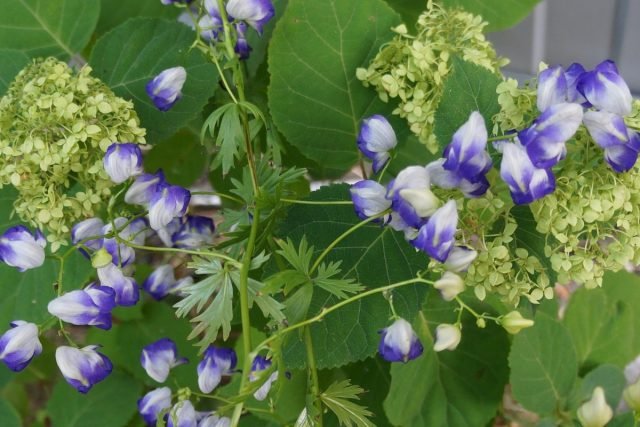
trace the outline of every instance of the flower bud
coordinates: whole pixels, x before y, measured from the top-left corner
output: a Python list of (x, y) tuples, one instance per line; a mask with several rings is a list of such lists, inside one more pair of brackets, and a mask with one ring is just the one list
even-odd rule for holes
[(382, 357), (389, 362), (406, 362), (414, 359), (421, 355), (423, 351), (423, 347), (417, 336), (412, 328), (411, 324), (404, 319), (399, 318), (390, 326), (381, 331), (381, 338), (378, 350)]
[(379, 172), (390, 159), (389, 151), (393, 149), (397, 144), (396, 135), (392, 127), (385, 117), (379, 115), (375, 115), (363, 120), (357, 140), (358, 147), (365, 156), (373, 161), (373, 169), (375, 173)]
[(23, 370), (30, 362), (34, 357), (39, 355), (42, 351), (42, 346), (38, 338), (38, 327), (33, 323), (26, 322), (21, 320), (16, 320), (10, 323), (11, 328), (0, 337), (0, 358), (7, 366), (11, 370), (17, 372)]
[(530, 327), (534, 325), (534, 321), (530, 319), (523, 318), (520, 312), (514, 310), (509, 313), (501, 318), (500, 323), (507, 332), (511, 334), (515, 334), (519, 333), (522, 329)]
[(454, 273), (448, 271), (443, 274), (441, 278), (434, 283), (434, 287), (440, 291), (442, 298), (446, 301), (450, 301), (454, 299), (458, 294), (465, 290), (465, 286), (463, 280), (460, 276)]
[(101, 248), (93, 254), (91, 259), (92, 267), (98, 269), (106, 266), (112, 263), (112, 257), (110, 253), (105, 249)]
[(436, 340), (434, 346), (434, 350), (437, 352), (445, 350), (455, 350), (460, 342), (461, 338), (461, 331), (459, 326), (450, 324), (439, 324), (436, 329)]
[(155, 106), (161, 111), (167, 111), (180, 99), (182, 95), (181, 91), (187, 77), (186, 69), (180, 66), (164, 70), (150, 81), (146, 84), (146, 91)]
[(486, 323), (485, 319), (480, 317), (481, 318), (477, 318), (476, 323), (476, 325), (477, 327), (482, 329), (486, 327)]
[(640, 379), (634, 383), (623, 390), (623, 397), (628, 406), (634, 411), (640, 411)]
[(55, 356), (57, 364), (66, 381), (81, 393), (87, 393), (94, 385), (103, 380), (111, 373), (113, 366), (110, 360), (102, 354), (95, 350), (100, 347), (95, 345), (91, 345), (81, 349), (65, 346), (58, 347)]
[(606, 401), (604, 391), (602, 387), (598, 386), (593, 391), (591, 399), (583, 404), (578, 408), (577, 415), (582, 427), (603, 427), (613, 418), (613, 411)]
[(163, 338), (144, 347), (141, 354), (140, 363), (150, 377), (156, 381), (162, 383), (167, 379), (171, 368), (184, 364), (188, 362), (187, 358), (177, 356), (177, 346), (170, 338)]

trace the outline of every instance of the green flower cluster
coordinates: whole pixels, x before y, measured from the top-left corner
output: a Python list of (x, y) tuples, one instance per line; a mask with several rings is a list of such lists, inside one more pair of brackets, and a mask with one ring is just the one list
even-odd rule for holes
[(522, 129), (529, 125), (535, 118), (537, 112), (536, 101), (536, 90), (535, 85), (531, 88), (531, 82), (526, 82), (524, 87), (519, 87), (518, 81), (512, 78), (508, 78), (500, 83), (497, 87), (498, 100), (501, 110), (493, 118), (494, 125), (493, 130), (494, 135), (504, 134), (515, 129)]
[(367, 68), (358, 68), (355, 75), (367, 86), (374, 86), (383, 102), (388, 102), (389, 98), (399, 98), (399, 105), (392, 113), (407, 119), (411, 130), (430, 151), (434, 153), (440, 149), (433, 133), (434, 115), (441, 98), (445, 79), (450, 70), (450, 58), (455, 55), (495, 72), (509, 61), (498, 57), (490, 42), (486, 41), (483, 30), (487, 23), (480, 17), (461, 10), (447, 10), (429, 0), (426, 11), (418, 18), (416, 36), (408, 34), (406, 26), (402, 25), (394, 30), (398, 35), (383, 47)]
[(102, 166), (103, 154), (114, 141), (145, 143), (145, 131), (140, 125), (132, 103), (116, 96), (102, 81), (90, 75), (91, 67), (85, 66), (76, 74), (64, 63), (52, 58), (35, 61), (20, 72), (0, 102), (0, 187), (11, 184), (18, 190), (18, 196), (14, 204), (15, 211), (23, 221), (45, 230), (54, 252), (64, 243), (72, 225), (79, 220), (93, 216), (110, 196), (112, 184)]

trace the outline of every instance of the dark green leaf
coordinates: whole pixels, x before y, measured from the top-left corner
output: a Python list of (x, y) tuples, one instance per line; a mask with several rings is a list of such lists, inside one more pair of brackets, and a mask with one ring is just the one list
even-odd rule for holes
[(276, 26), (269, 51), (269, 71), (271, 75), (271, 84), (269, 88), (269, 104), (275, 124), (291, 144), (295, 146), (304, 156), (321, 164), (323, 168), (345, 172), (358, 160), (356, 139), (361, 119), (366, 116), (390, 111), (390, 107), (382, 104), (377, 98), (375, 91), (365, 88), (355, 77), (356, 68), (367, 64), (383, 43), (391, 38), (392, 32), (388, 30), (399, 23), (398, 15), (381, 0), (362, 0), (356, 1), (328, 0), (322, 1), (290, 0), (285, 13)]
[[(202, 109), (212, 95), (216, 87), (217, 73), (215, 67), (197, 50), (188, 50), (196, 35), (190, 28), (182, 24), (155, 18), (137, 18), (129, 20), (101, 37), (95, 45), (89, 62), (94, 69), (94, 74), (106, 82), (117, 95), (133, 101), (143, 126), (147, 129), (148, 141), (153, 144), (168, 138), (176, 131), (191, 122)], [(146, 84), (162, 71), (175, 66), (183, 66), (187, 72), (187, 79), (182, 91), (183, 97), (167, 112), (161, 112), (154, 106), (145, 90)]]
[(164, 5), (160, 0), (140, 0), (132, 1), (112, 0), (101, 0), (101, 11), (96, 30), (97, 34), (103, 34), (121, 24), (130, 18), (141, 17), (151, 17), (172, 19), (176, 19), (180, 11), (171, 5)]
[(581, 382), (580, 386), (572, 397), (570, 404), (571, 409), (577, 409), (583, 403), (591, 398), (594, 389), (599, 386), (603, 388), (605, 392), (605, 397), (608, 404), (611, 408), (617, 408), (621, 398), (623, 390), (626, 385), (626, 380), (623, 371), (616, 366), (604, 364), (599, 366), (587, 374)]
[(468, 317), (463, 318), (463, 330), (461, 343), (456, 350), (439, 352), (433, 350), (435, 328), (439, 323), (455, 323), (455, 304), (443, 303), (435, 292), (430, 294), (424, 315), (420, 315), (414, 324), (425, 350), (422, 356), (406, 364), (391, 364), (391, 386), (384, 403), (385, 412), (392, 424), (413, 427), (431, 426), (438, 427), (474, 427), (486, 425), (494, 416), (501, 401), (508, 374), (506, 363), (508, 348), (508, 340), (505, 331), (490, 322), (484, 330), (475, 327), (475, 319)]
[(491, 31), (503, 30), (513, 26), (526, 17), (533, 9), (540, 0), (484, 0), (480, 1), (474, 0), (441, 0), (442, 4), (449, 8), (461, 7), (470, 12), (482, 16), (489, 24), (486, 30)]
[(385, 0), (388, 4), (401, 14), (403, 22), (406, 24), (410, 32), (417, 21), (420, 14), (426, 10), (427, 0)]
[[(378, 224), (368, 224), (351, 234), (337, 245), (327, 257), (327, 261), (341, 261), (342, 277), (352, 279), (369, 289), (416, 277), (416, 273), (427, 266), (427, 257), (413, 248), (402, 235), (387, 227), (383, 228)], [(335, 367), (366, 358), (375, 354), (379, 340), (378, 331), (388, 325), (391, 312), (387, 301), (379, 294), (355, 302), (329, 315), (321, 322), (310, 327), (318, 366), (322, 368)], [(291, 209), (283, 228), (284, 237), (288, 237), (297, 243), (304, 236), (315, 249), (315, 257), (338, 236), (360, 221), (350, 205), (297, 205)], [(395, 306), (399, 314), (411, 320), (418, 311), (425, 293), (425, 285), (416, 285), (401, 288), (393, 292)], [(288, 367), (298, 368), (304, 366), (306, 360), (304, 346), (296, 334), (291, 334), (291, 340), (285, 350), (285, 360)], [(348, 185), (333, 185), (312, 193), (310, 201), (349, 200)], [(315, 288), (308, 315), (314, 315), (324, 308), (334, 304), (339, 300), (320, 288)]]
[(88, 394), (81, 394), (65, 381), (61, 379), (55, 386), (47, 407), (53, 426), (76, 427), (98, 426), (103, 427), (122, 427), (132, 418), (137, 411), (136, 401), (141, 397), (142, 391), (141, 385), (129, 376), (121, 372), (115, 371), (101, 382), (94, 386)]
[(479, 111), (484, 118), (487, 129), (491, 132), (492, 126), (492, 117), (500, 111), (496, 90), (497, 85), (501, 82), (500, 78), (483, 67), (467, 62), (457, 57), (452, 57), (452, 70), (445, 83), (442, 97), (435, 114), (435, 123), (434, 132), (437, 138), (439, 145), (443, 148), (447, 145), (458, 128), (466, 122), (473, 111)]
[(69, 59), (83, 49), (88, 42), (97, 22), (100, 11), (99, 0), (58, 0), (54, 1), (44, 0), (0, 0), (0, 48), (19, 49), (32, 58), (38, 57), (55, 56)]
[(0, 425), (3, 427), (22, 427), (20, 416), (14, 407), (6, 400), (0, 398)]
[(359, 401), (359, 397), (364, 391), (361, 387), (351, 384), (350, 380), (344, 380), (332, 384), (319, 396), (322, 401), (337, 417), (342, 426), (350, 427), (354, 426), (359, 427), (375, 427), (369, 419), (373, 414), (365, 408), (353, 401)]
[(18, 50), (8, 49), (0, 49), (0, 96), (3, 96), (9, 85), (20, 71), (29, 63), (29, 58), (25, 53)]
[(565, 327), (544, 313), (538, 313), (533, 327), (525, 329), (518, 333), (514, 339), (509, 359), (509, 364), (511, 371), (510, 381), (514, 397), (527, 409), (542, 414), (550, 414), (564, 406), (568, 395), (577, 379), (578, 365), (575, 350), (570, 337)]

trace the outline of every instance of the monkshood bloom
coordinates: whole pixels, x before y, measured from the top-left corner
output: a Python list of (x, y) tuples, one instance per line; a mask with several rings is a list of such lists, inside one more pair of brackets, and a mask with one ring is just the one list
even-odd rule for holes
[(423, 351), (423, 347), (417, 336), (412, 328), (411, 324), (402, 318), (398, 318), (392, 325), (380, 331), (381, 337), (378, 349), (379, 353), (386, 361), (393, 362), (406, 362), (414, 359), (421, 355)]
[(97, 327), (106, 330), (110, 329), (112, 325), (112, 319), (111, 312), (116, 305), (115, 298), (115, 291), (109, 287), (103, 286), (97, 286), (93, 284), (82, 290), (77, 290), (69, 292), (52, 300), (48, 305), (48, 309), (49, 313), (68, 323), (76, 325), (88, 325)]
[(436, 340), (434, 344), (434, 350), (437, 352), (445, 350), (455, 350), (460, 342), (461, 338), (461, 331), (458, 325), (444, 324), (439, 324), (436, 329)]
[(209, 346), (205, 352), (202, 361), (197, 365), (198, 379), (198, 383), (200, 390), (204, 393), (211, 393), (219, 384), (223, 376), (232, 374), (237, 362), (236, 352), (232, 349)]
[(159, 230), (169, 224), (173, 218), (180, 217), (184, 215), (189, 204), (191, 195), (189, 191), (182, 187), (174, 185), (164, 184), (159, 187), (151, 198), (149, 206), (149, 223), (151, 228), (155, 230)]
[(26, 227), (22, 225), (17, 225), (6, 230), (0, 238), (0, 259), (8, 265), (16, 268), (22, 272), (26, 270), (38, 267), (44, 263), (45, 257), (44, 249), (46, 245), (46, 240), (40, 230), (37, 230), (33, 233)]
[(385, 187), (375, 181), (369, 180), (362, 180), (351, 186), (350, 191), (355, 211), (359, 218), (364, 219), (381, 214), (391, 207), (392, 202), (386, 198), (387, 191)]
[(146, 291), (156, 300), (160, 300), (169, 295), (176, 284), (176, 281), (173, 267), (167, 263), (156, 268), (143, 283), (142, 287)]
[(465, 272), (476, 258), (478, 254), (475, 250), (460, 246), (455, 246), (451, 251), (449, 255), (444, 263), (445, 270), (455, 273)]
[(162, 383), (167, 379), (171, 368), (184, 364), (188, 362), (187, 358), (177, 356), (177, 348), (175, 343), (169, 338), (163, 338), (144, 347), (141, 355), (140, 362), (143, 367), (149, 376), (156, 381)]
[(484, 175), (477, 176), (477, 182), (473, 183), (455, 173), (444, 168), (444, 162), (447, 160), (443, 158), (430, 162), (425, 168), (432, 184), (443, 189), (452, 189), (457, 188), (463, 193), (465, 197), (474, 198), (484, 195), (490, 186), (489, 182)]
[[(102, 235), (107, 235), (112, 232), (114, 224), (117, 230), (120, 230), (118, 234), (121, 239), (132, 242), (137, 245), (143, 245), (147, 234), (148, 225), (146, 219), (140, 218), (131, 221), (123, 217), (118, 217), (111, 223), (106, 224), (102, 230)], [(109, 237), (102, 240), (102, 247), (111, 255), (113, 263), (123, 267), (131, 264), (135, 259), (135, 250), (125, 243), (119, 243), (115, 237)]]
[(492, 161), (486, 149), (488, 137), (484, 119), (479, 112), (473, 111), (469, 118), (455, 133), (450, 144), (445, 148), (444, 153), (445, 162), (443, 164), (443, 168), (456, 174), (472, 183), (478, 182), (484, 179), (485, 174), (489, 171), (492, 165)]
[(188, 4), (192, 2), (194, 0), (160, 0), (162, 4), (166, 5), (170, 5), (176, 3)]
[(26, 322), (21, 320), (16, 320), (10, 323), (11, 328), (0, 337), (0, 358), (7, 366), (11, 370), (17, 372), (23, 370), (30, 362), (35, 357), (42, 353), (42, 346), (38, 338), (38, 327), (33, 323)]
[(226, 417), (219, 417), (214, 413), (210, 413), (201, 419), (198, 423), (198, 427), (230, 427), (231, 423), (231, 419)]
[(393, 149), (397, 144), (397, 140), (395, 132), (386, 118), (380, 115), (375, 115), (363, 120), (358, 136), (357, 141), (358, 147), (365, 156), (373, 161), (373, 171), (376, 173), (380, 171), (390, 159), (389, 151)]
[[(257, 355), (252, 362), (251, 373), (250, 371), (249, 378), (250, 382), (254, 382), (260, 378), (260, 372), (269, 369), (271, 366), (271, 361), (262, 356)], [(270, 376), (263, 384), (254, 394), (254, 398), (260, 401), (264, 400), (267, 396), (273, 382), (277, 380), (278, 374), (277, 370), (270, 375)]]
[(204, 246), (212, 245), (214, 236), (215, 226), (212, 219), (204, 216), (187, 215), (184, 221), (176, 232), (172, 234), (171, 239), (174, 246), (178, 248), (189, 249), (198, 249)]
[(623, 118), (613, 113), (602, 111), (589, 111), (584, 114), (583, 121), (591, 136), (594, 140), (605, 152), (605, 159), (616, 172), (625, 172), (632, 168), (636, 163), (640, 149), (640, 137), (638, 133), (628, 128), (625, 124)]
[(248, 59), (250, 55), (252, 49), (248, 43), (246, 36), (247, 25), (243, 22), (238, 22), (235, 26), (236, 31), (237, 35), (236, 42), (234, 50), (238, 55), (239, 59), (244, 60)]
[(57, 364), (66, 381), (81, 393), (86, 393), (96, 384), (104, 379), (111, 373), (113, 366), (110, 360), (104, 355), (96, 351), (100, 347), (96, 345), (91, 345), (80, 349), (67, 346), (61, 346), (57, 348), (55, 356)]
[(144, 206), (148, 205), (156, 191), (163, 186), (166, 182), (164, 174), (162, 170), (158, 170), (155, 174), (143, 174), (137, 177), (133, 184), (129, 188), (125, 194), (124, 199), (126, 203)]
[(417, 237), (411, 243), (417, 248), (425, 252), (434, 259), (440, 262), (445, 262), (449, 255), (455, 242), (455, 236), (458, 219), (457, 207), (455, 200), (449, 200), (445, 205), (438, 209), (420, 229)]
[(125, 276), (121, 269), (109, 262), (107, 265), (97, 268), (97, 273), (101, 286), (112, 288), (115, 293), (115, 304), (123, 306), (133, 306), (139, 301), (139, 290), (136, 281), (131, 277)]
[(621, 116), (625, 116), (631, 113), (632, 105), (632, 97), (628, 86), (620, 75), (614, 62), (610, 60), (606, 60), (597, 65), (593, 70), (583, 73), (579, 78), (577, 85), (578, 90), (592, 106), (599, 110), (607, 111)]
[(171, 389), (168, 387), (162, 387), (150, 391), (137, 402), (139, 412), (148, 426), (155, 426), (157, 422), (158, 416), (162, 411), (171, 407)]
[(392, 201), (392, 209), (402, 220), (408, 227), (419, 228), (424, 222), (425, 218), (432, 215), (437, 209), (440, 203), (439, 199), (430, 191), (430, 179), (426, 168), (419, 166), (413, 166), (403, 169), (394, 180), (390, 181), (387, 187), (387, 193), (386, 197)]
[(262, 28), (275, 14), (275, 10), (270, 0), (229, 0), (226, 5), (226, 10), (229, 16), (235, 20), (244, 21), (256, 30), (260, 34), (262, 34)]
[[(102, 247), (102, 241), (104, 222), (99, 218), (89, 218), (78, 223), (73, 226), (71, 232), (71, 242), (75, 245), (83, 241), (83, 246), (96, 251)], [(86, 256), (90, 255), (82, 248), (79, 250)], [(88, 240), (85, 239), (96, 237), (96, 239)]]
[(187, 76), (186, 70), (182, 66), (177, 66), (163, 71), (146, 84), (146, 90), (147, 93), (158, 110), (163, 111), (168, 111), (181, 97), (181, 91), (186, 80)]
[(167, 420), (167, 427), (197, 427), (198, 424), (197, 419), (197, 414), (191, 402), (187, 400), (176, 403), (171, 410)]
[(567, 97), (568, 85), (566, 76), (564, 70), (559, 64), (548, 68), (540, 72), (538, 76), (537, 97), (537, 107), (540, 112), (544, 111), (553, 105), (567, 102)]
[(103, 160), (104, 169), (114, 183), (119, 184), (134, 176), (140, 175), (143, 171), (142, 164), (142, 153), (138, 144), (134, 143), (113, 143), (108, 147)]
[(528, 204), (549, 194), (555, 190), (555, 178), (549, 170), (537, 168), (533, 165), (523, 146), (516, 143), (503, 144), (503, 155), (500, 172), (501, 178), (508, 184), (514, 204)]
[(571, 103), (559, 103), (549, 107), (536, 119), (530, 127), (518, 133), (519, 140), (526, 149), (528, 155), (533, 165), (539, 168), (550, 168), (559, 162), (566, 155), (566, 141), (573, 136), (582, 122), (583, 114), (583, 108), (579, 104)]

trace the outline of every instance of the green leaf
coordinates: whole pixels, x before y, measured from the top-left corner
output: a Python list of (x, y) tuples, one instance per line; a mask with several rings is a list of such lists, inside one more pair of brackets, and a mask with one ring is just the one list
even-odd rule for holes
[(401, 14), (403, 22), (406, 24), (408, 29), (411, 30), (416, 23), (420, 14), (426, 10), (427, 0), (385, 0), (388, 4)]
[(511, 369), (510, 381), (514, 397), (527, 409), (543, 415), (552, 413), (564, 406), (568, 395), (577, 378), (578, 364), (574, 347), (570, 337), (565, 327), (544, 313), (538, 313), (535, 319), (535, 325), (522, 331), (515, 336), (509, 358), (509, 365)]
[(414, 323), (416, 331), (425, 349), (422, 356), (405, 364), (391, 364), (391, 385), (384, 403), (385, 412), (391, 424), (412, 427), (432, 426), (437, 427), (455, 426), (460, 427), (474, 427), (486, 425), (494, 416), (501, 401), (508, 374), (506, 363), (508, 348), (508, 340), (505, 331), (490, 322), (484, 330), (475, 327), (475, 320), (466, 315), (463, 319), (463, 331), (461, 343), (455, 351), (434, 352), (434, 330), (438, 323), (455, 323), (454, 305), (442, 302), (436, 293), (432, 292), (427, 300), (426, 311)]
[(348, 427), (354, 426), (361, 427), (375, 427), (369, 419), (373, 414), (365, 408), (352, 401), (359, 400), (359, 395), (365, 391), (360, 387), (352, 384), (349, 379), (343, 381), (334, 383), (329, 386), (324, 392), (320, 394), (320, 398), (325, 405), (336, 415), (341, 425)]
[(4, 427), (22, 427), (20, 416), (15, 408), (6, 400), (0, 398), (0, 425)]
[(348, 298), (349, 294), (354, 294), (365, 289), (361, 285), (357, 283), (352, 279), (343, 279), (331, 278), (341, 273), (340, 265), (341, 261), (336, 262), (332, 262), (327, 265), (323, 263), (318, 267), (317, 277), (313, 279), (314, 285), (319, 287), (332, 294), (340, 299), (344, 299)]
[[(216, 86), (217, 73), (213, 64), (209, 63), (199, 51), (188, 49), (196, 36), (190, 28), (182, 24), (155, 18), (138, 18), (129, 20), (101, 37), (93, 49), (89, 63), (94, 69), (94, 74), (106, 82), (117, 95), (133, 101), (143, 127), (147, 129), (148, 141), (153, 144), (166, 139), (193, 120), (213, 94)], [(153, 104), (145, 90), (146, 84), (162, 71), (175, 66), (183, 66), (187, 72), (187, 79), (182, 91), (183, 97), (167, 112), (161, 112)]]
[(114, 371), (106, 379), (94, 386), (88, 394), (81, 394), (63, 380), (58, 381), (54, 388), (50, 399), (47, 405), (47, 410), (54, 426), (75, 427), (97, 426), (106, 427), (122, 427), (132, 418), (137, 411), (136, 401), (141, 397), (142, 389), (139, 383), (129, 376), (121, 372)]
[(10, 84), (20, 71), (30, 62), (29, 58), (25, 53), (18, 50), (8, 49), (0, 49), (0, 96), (4, 95), (5, 92)]
[(587, 368), (601, 363), (611, 363), (623, 368), (638, 352), (633, 345), (634, 328), (633, 323), (635, 310), (630, 307), (625, 307), (608, 296), (606, 290), (607, 283), (604, 289), (596, 289), (588, 290), (583, 288), (578, 290), (571, 296), (563, 322), (567, 328), (574, 342), (579, 363)]
[(393, 34), (389, 29), (400, 23), (398, 15), (381, 0), (360, 0), (356, 1), (328, 0), (320, 1), (290, 0), (284, 15), (279, 21), (274, 32), (269, 50), (269, 71), (271, 75), (271, 83), (269, 89), (269, 104), (275, 124), (287, 139), (293, 145), (305, 156), (321, 164), (323, 168), (339, 173), (347, 171), (358, 159), (356, 140), (361, 119), (372, 114), (390, 112), (390, 107), (379, 102), (375, 91), (365, 88), (355, 77), (356, 68), (367, 64), (383, 43), (389, 40)]
[(145, 169), (150, 172), (154, 172), (161, 168), (163, 169), (167, 180), (173, 184), (188, 187), (201, 177), (204, 170), (207, 159), (205, 149), (200, 143), (198, 136), (188, 129), (182, 129), (170, 138), (154, 146), (150, 152), (145, 155), (144, 162)]
[[(342, 261), (342, 279), (352, 279), (369, 289), (416, 277), (416, 273), (427, 266), (427, 257), (417, 251), (405, 241), (403, 235), (387, 227), (383, 228), (378, 224), (367, 224), (345, 238), (332, 250), (326, 260), (330, 262)], [(388, 325), (391, 314), (388, 303), (382, 295), (377, 294), (355, 302), (327, 315), (323, 321), (311, 326), (313, 344), (316, 351), (316, 361), (319, 368), (336, 367), (375, 355), (379, 339), (378, 331)], [(343, 232), (360, 222), (351, 205), (297, 205), (290, 210), (282, 231), (283, 235), (298, 243), (304, 235), (314, 250), (316, 257)], [(425, 285), (409, 285), (393, 292), (395, 308), (402, 317), (412, 319), (418, 311), (425, 293)], [(306, 360), (304, 345), (296, 334), (291, 334), (291, 338), (285, 349), (285, 362), (288, 367), (299, 368), (305, 366)], [(311, 194), (310, 201), (350, 200), (348, 186), (342, 184), (325, 187)], [(309, 315), (314, 315), (323, 309), (337, 303), (338, 299), (322, 289), (314, 289), (309, 309)]]
[(479, 111), (485, 119), (485, 123), (488, 130), (492, 130), (492, 117), (500, 111), (496, 89), (501, 80), (497, 75), (480, 66), (465, 61), (455, 56), (452, 59), (452, 70), (445, 82), (442, 97), (434, 116), (435, 123), (434, 132), (442, 149), (447, 145), (458, 128), (466, 122), (473, 111)]
[(627, 427), (635, 425), (634, 414), (631, 412), (626, 412), (628, 413), (621, 414), (614, 417), (607, 425), (607, 427)]
[(83, 49), (89, 41), (97, 22), (100, 11), (99, 0), (58, 0), (54, 1), (44, 0), (0, 0), (0, 48), (7, 48), (21, 50), (30, 57), (40, 57), (53, 56), (65, 58), (70, 58)]
[(540, 0), (484, 0), (480, 1), (474, 0), (440, 0), (441, 3), (448, 8), (453, 8), (460, 7), (474, 14), (480, 15), (488, 22), (487, 31), (495, 31), (507, 29), (513, 26), (522, 20), (530, 13)]
[(571, 397), (570, 408), (574, 410), (578, 408), (581, 404), (590, 399), (595, 388), (599, 386), (603, 388), (605, 392), (605, 397), (608, 404), (611, 408), (617, 408), (621, 398), (623, 390), (626, 385), (626, 380), (623, 371), (619, 368), (612, 365), (605, 364), (599, 366), (587, 374), (581, 382), (579, 387)]
[(173, 19), (178, 19), (179, 10), (171, 5), (164, 5), (161, 1), (155, 0), (140, 0), (132, 1), (112, 0), (100, 0), (101, 6), (101, 11), (96, 30), (97, 34), (103, 34), (131, 18), (138, 17), (149, 17)]

